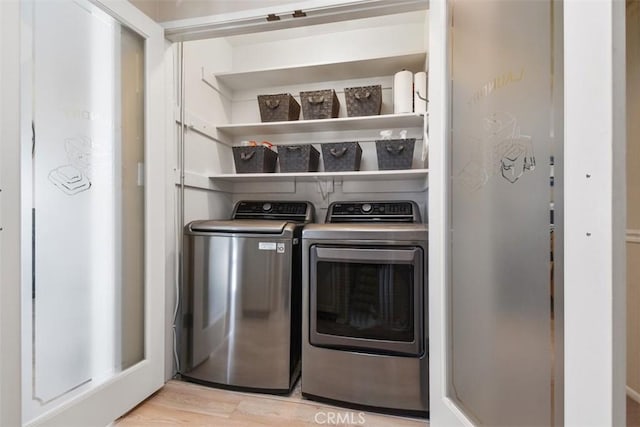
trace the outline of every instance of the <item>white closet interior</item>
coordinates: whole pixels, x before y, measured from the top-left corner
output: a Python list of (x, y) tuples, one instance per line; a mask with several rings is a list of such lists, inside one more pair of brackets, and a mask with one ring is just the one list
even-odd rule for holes
[[(241, 199), (308, 200), (315, 204), (317, 221), (322, 222), (329, 202), (339, 200), (412, 200), (418, 203), (425, 219), (428, 181), (428, 160), (427, 117), (421, 113), (393, 114), (393, 75), (404, 69), (416, 72), (428, 70), (428, 10), (422, 10), (378, 17), (188, 42), (184, 43), (185, 204), (185, 223), (195, 219), (227, 219), (234, 203)], [(363, 151), (360, 172), (324, 172), (322, 158), (318, 172), (257, 174), (236, 174), (231, 147), (251, 140), (259, 142), (267, 141), (273, 144), (313, 144), (319, 150), (322, 142), (358, 141)], [(340, 103), (339, 118), (307, 121), (302, 115), (299, 121), (261, 123), (257, 99), (258, 94), (290, 93), (300, 102), (299, 91), (335, 89)], [(381, 130), (393, 130), (393, 138), (398, 138), (401, 130), (406, 130), (408, 138), (416, 138), (412, 169), (379, 172), (375, 146)], [(379, 116), (347, 117), (344, 87), (382, 85), (382, 110)], [(180, 107), (175, 107), (175, 120), (180, 125)], [(176, 184), (180, 182), (177, 169)]]

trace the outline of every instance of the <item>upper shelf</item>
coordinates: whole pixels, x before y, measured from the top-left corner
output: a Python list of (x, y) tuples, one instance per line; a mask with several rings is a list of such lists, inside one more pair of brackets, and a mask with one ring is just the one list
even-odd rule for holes
[(425, 71), (426, 52), (415, 52), (407, 54), (369, 59), (349, 61), (334, 63), (315, 64), (293, 67), (276, 68), (252, 71), (224, 73), (217, 74), (215, 77), (226, 86), (233, 90), (248, 90), (276, 86), (295, 85), (307, 83), (376, 77), (381, 76), (392, 75), (404, 68), (413, 72)]
[(231, 136), (256, 135), (254, 134), (267, 135), (294, 133), (360, 130), (367, 130), (422, 127), (423, 123), (423, 114), (408, 113), (406, 114), (396, 114), (329, 119), (252, 123), (240, 124), (220, 125), (216, 127), (219, 131)]

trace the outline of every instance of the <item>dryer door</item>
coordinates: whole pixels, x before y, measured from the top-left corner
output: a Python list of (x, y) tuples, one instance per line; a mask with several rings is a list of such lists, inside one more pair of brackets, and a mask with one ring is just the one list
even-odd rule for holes
[(424, 317), (423, 290), (423, 249), (416, 247), (359, 248), (317, 245), (311, 248), (310, 295), (310, 341), (312, 345), (327, 347), (360, 350), (367, 350), (372, 352), (417, 355), (423, 354), (425, 341), (422, 326)]

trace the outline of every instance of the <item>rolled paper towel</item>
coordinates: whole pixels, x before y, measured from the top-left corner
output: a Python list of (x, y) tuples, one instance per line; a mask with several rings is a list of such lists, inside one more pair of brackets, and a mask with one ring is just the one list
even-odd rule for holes
[(394, 75), (394, 87), (393, 91), (394, 97), (394, 113), (409, 113), (413, 112), (413, 73), (407, 70), (403, 70)]
[(414, 89), (415, 93), (414, 100), (414, 111), (417, 113), (427, 113), (427, 72), (417, 72), (414, 77)]

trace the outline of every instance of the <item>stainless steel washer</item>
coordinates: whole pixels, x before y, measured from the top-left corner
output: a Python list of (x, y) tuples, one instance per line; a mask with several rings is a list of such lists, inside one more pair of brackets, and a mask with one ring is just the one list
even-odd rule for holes
[(303, 324), (302, 393), (307, 398), (334, 401), (423, 416), (428, 413), (428, 332), (426, 328), (427, 308), (427, 226), (421, 222), (417, 205), (411, 201), (391, 202), (339, 202), (330, 204), (326, 224), (309, 224), (303, 231)]
[(231, 221), (194, 221), (186, 226), (184, 237), (185, 288), (182, 293), (182, 321), (180, 345), (181, 375), (188, 380), (206, 384), (274, 393), (289, 393), (300, 372), (301, 318), (301, 259), (300, 242), (302, 227), (313, 219), (313, 207), (309, 202), (243, 201), (236, 204)]

